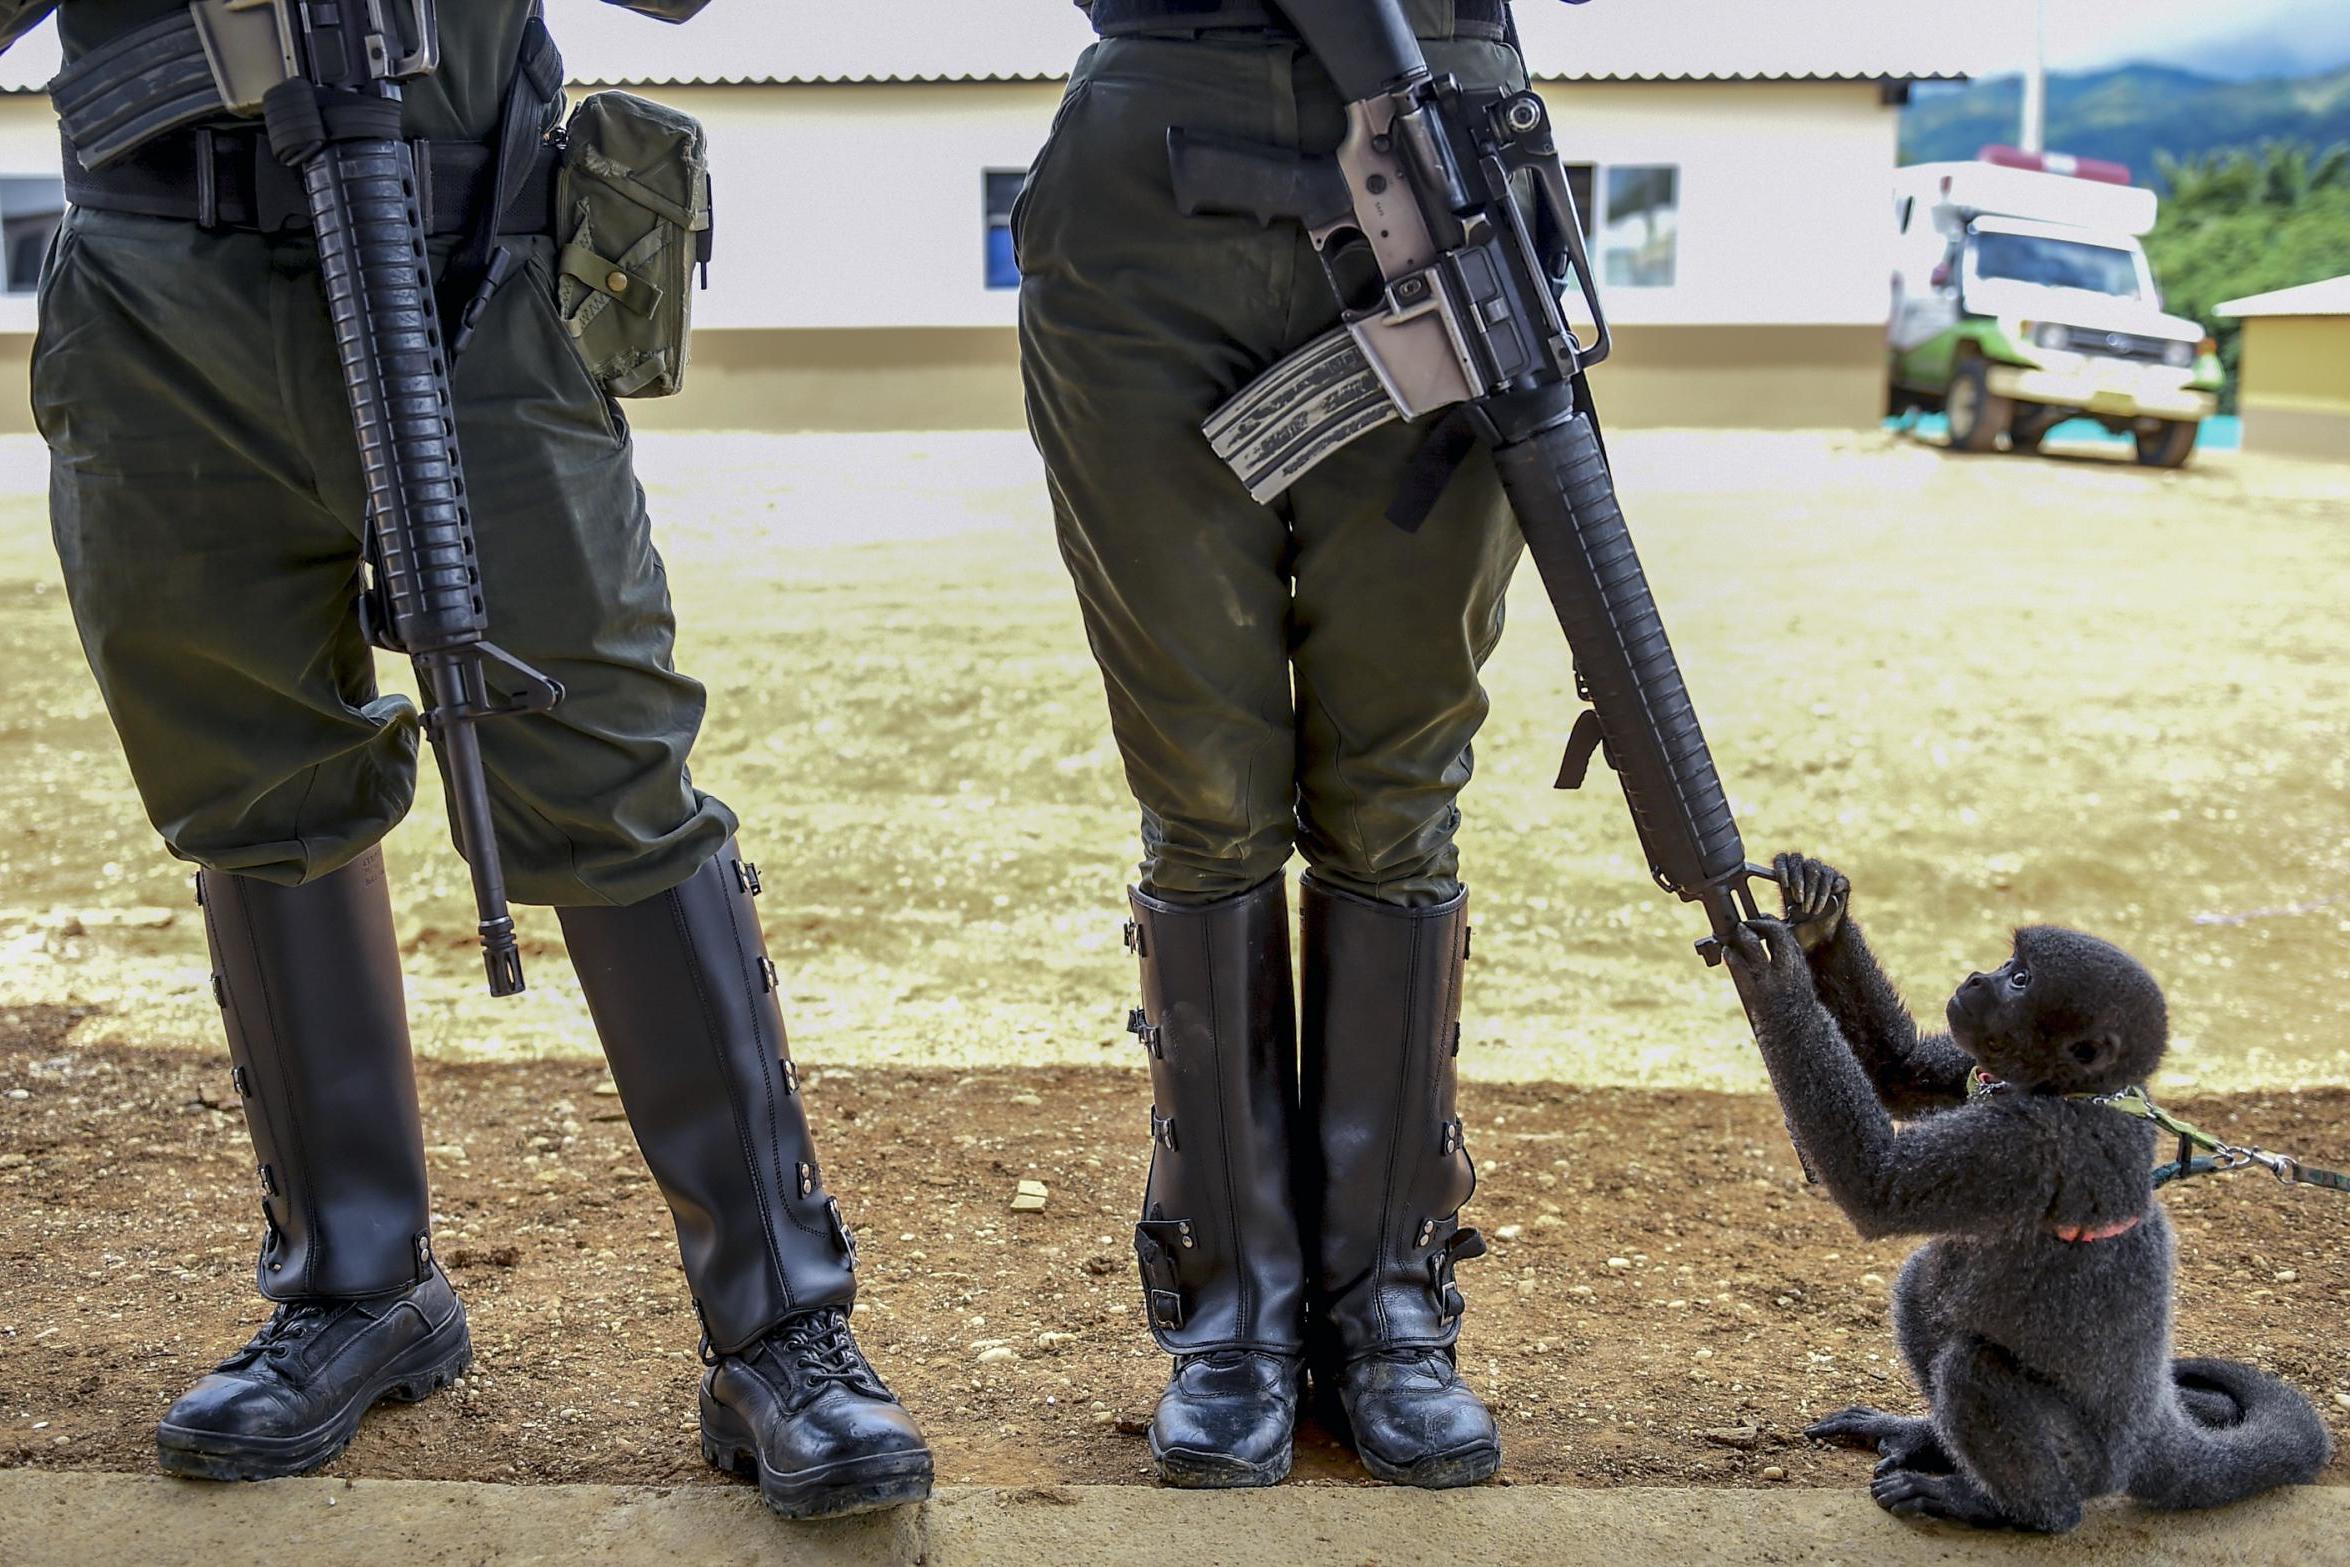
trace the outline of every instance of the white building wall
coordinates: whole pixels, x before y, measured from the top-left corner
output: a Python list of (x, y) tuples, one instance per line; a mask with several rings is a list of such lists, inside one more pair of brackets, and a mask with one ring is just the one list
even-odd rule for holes
[[(1059, 88), (1035, 83), (664, 88), (660, 96), (703, 119), (710, 132), (719, 222), (712, 288), (697, 303), (697, 322), (712, 328), (963, 327), (1012, 325), (1015, 294), (983, 287), (983, 170), (1026, 167), (1048, 131)], [(1865, 324), (1884, 320), (1890, 264), (1886, 193), (1895, 159), (1896, 117), (1871, 84), (1581, 83), (1547, 88), (1569, 158), (1604, 164), (1676, 164), (1680, 170), (1679, 255), (1674, 287), (1611, 289), (1607, 307), (1624, 324)]]
[(1891, 246), (1888, 191), (1897, 156), (1898, 115), (1869, 83), (1580, 83), (1544, 85), (1562, 154), (1575, 163), (1679, 166), (1679, 261), (1673, 288), (1610, 288), (1603, 296), (1612, 320), (1627, 324), (1882, 324), (1888, 311)]
[(709, 136), (716, 220), (711, 287), (695, 301), (696, 328), (1009, 327), (1015, 323), (1016, 291), (984, 288), (984, 170), (1025, 168), (1046, 136), (1061, 91), (1056, 83), (961, 83), (659, 88), (652, 93), (704, 121)]
[[(0, 176), (57, 176), (60, 165), (60, 149), (56, 118), (46, 97), (38, 94), (0, 94)], [(30, 334), (36, 327), (33, 293), (0, 294), (0, 335)]]
[[(719, 228), (711, 289), (696, 301), (697, 324), (708, 329), (1003, 327), (1014, 323), (1015, 294), (985, 289), (983, 170), (1025, 168), (1048, 131), (1059, 88), (1034, 82), (663, 88), (658, 95), (703, 119), (710, 133)], [(1680, 170), (1676, 285), (1609, 290), (1611, 317), (1625, 324), (1861, 324), (1884, 319), (1889, 262), (1886, 192), (1895, 154), (1896, 116), (1867, 84), (1583, 83), (1546, 86), (1569, 157), (1601, 164), (1675, 164)], [(0, 96), (0, 175), (53, 173), (58, 163), (53, 117), (40, 96)], [(30, 296), (0, 297), (0, 333), (31, 330)]]

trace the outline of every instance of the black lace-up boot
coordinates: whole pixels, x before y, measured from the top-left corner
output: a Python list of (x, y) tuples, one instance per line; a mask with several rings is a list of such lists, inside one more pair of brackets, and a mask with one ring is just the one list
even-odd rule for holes
[(700, 1397), (705, 1455), (721, 1467), (756, 1474), (768, 1504), (790, 1517), (830, 1516), (919, 1500), (930, 1492), (932, 1459), (916, 1427), (858, 1351), (846, 1321), (854, 1298), (855, 1246), (838, 1204), (823, 1184), (784, 1033), (775, 966), (765, 951), (753, 901), (760, 879), (731, 845), (672, 891), (627, 907), (562, 909), (559, 917), (634, 1134), (674, 1219), (711, 1366)]
[(1348, 1433), (1365, 1468), (1381, 1480), (1427, 1487), (1462, 1486), (1486, 1479), (1499, 1465), (1499, 1436), (1490, 1412), (1456, 1373), (1454, 1346), (1464, 1305), (1454, 1279), (1455, 1263), (1484, 1253), (1482, 1237), (1457, 1221), (1475, 1181), (1455, 1103), (1460, 981), (1468, 947), (1465, 892), (1436, 907), (1387, 906), (1319, 885), (1309, 874), (1301, 890), (1303, 945), (1301, 1120), (1317, 1134), (1301, 1161), (1301, 1207), (1307, 1214), (1315, 1277), (1315, 1375), (1335, 1425)]
[(757, 1480), (767, 1504), (786, 1517), (831, 1516), (916, 1501), (928, 1493), (933, 1465), (916, 1429), (854, 1341), (846, 1308), (830, 1307), (792, 1317), (746, 1352), (719, 1358), (706, 1377), (700, 1400), (703, 1451), (710, 1464)]
[(367, 1409), (386, 1398), (419, 1399), (464, 1371), (471, 1352), (463, 1311), (430, 1255), (424, 1157), (396, 943), (380, 851), (370, 851), (352, 864), (299, 888), (207, 871), (197, 881), (233, 1063), (232, 1075), (257, 1153), (264, 1235), (257, 1271), (258, 1289), (282, 1306), (254, 1340), (173, 1405), (157, 1429), (159, 1461), (170, 1472), (197, 1477), (256, 1479), (298, 1473), (330, 1460), (350, 1441)]
[(1296, 1111), (1295, 1032), (1284, 882), (1278, 876), (1235, 898), (1197, 908), (1182, 908), (1134, 891), (1129, 939), (1141, 962), (1144, 1003), (1130, 1024), (1147, 1048), (1154, 1097), (1152, 1162), (1136, 1241), (1150, 1330), (1176, 1363), (1149, 1429), (1149, 1444), (1163, 1483), (1184, 1488), (1259, 1486), (1278, 1482), (1290, 1469), (1302, 1363), (1304, 1266), (1291, 1194), (1290, 1125)]

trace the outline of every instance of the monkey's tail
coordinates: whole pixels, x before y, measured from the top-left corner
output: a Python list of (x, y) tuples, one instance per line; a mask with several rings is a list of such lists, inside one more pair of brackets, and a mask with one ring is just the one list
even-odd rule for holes
[(2157, 1508), (2188, 1509), (2225, 1505), (2278, 1486), (2311, 1483), (2331, 1458), (2331, 1437), (2316, 1410), (2304, 1396), (2280, 1380), (2245, 1364), (2215, 1359), (2179, 1359), (2172, 1364), (2175, 1398), (2128, 1487), (2133, 1498)]

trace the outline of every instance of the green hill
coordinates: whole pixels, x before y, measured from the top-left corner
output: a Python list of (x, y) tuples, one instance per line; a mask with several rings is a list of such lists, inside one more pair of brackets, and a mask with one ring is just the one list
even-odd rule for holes
[[(2350, 67), (2309, 78), (2230, 82), (2170, 67), (2134, 65), (2101, 72), (2050, 77), (2046, 141), (2055, 150), (2125, 162), (2142, 181), (2156, 179), (2155, 152), (2191, 157), (2215, 149), (2281, 141), (2321, 148), (2350, 141)], [(1985, 144), (2015, 142), (2022, 98), (2020, 77), (1989, 78), (1951, 91), (1921, 87), (1902, 116), (1901, 157), (1906, 163), (1970, 158)]]

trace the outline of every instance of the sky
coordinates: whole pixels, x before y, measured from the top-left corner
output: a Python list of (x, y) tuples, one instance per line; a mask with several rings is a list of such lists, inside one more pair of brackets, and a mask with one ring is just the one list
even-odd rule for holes
[(2050, 68), (2075, 72), (2146, 60), (2237, 78), (2312, 74), (2350, 64), (2350, 0), (2045, 0)]

